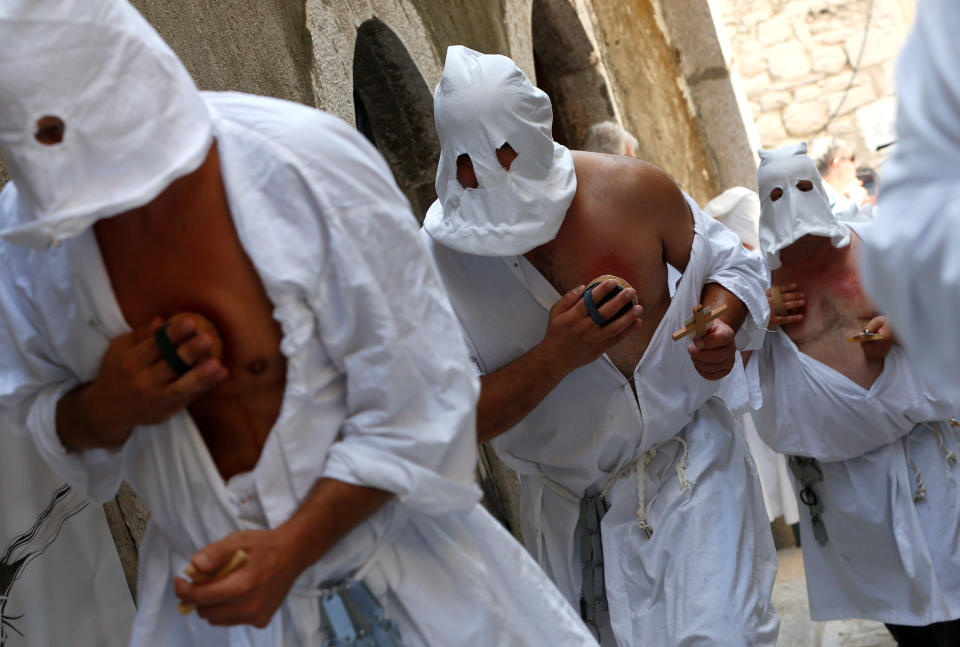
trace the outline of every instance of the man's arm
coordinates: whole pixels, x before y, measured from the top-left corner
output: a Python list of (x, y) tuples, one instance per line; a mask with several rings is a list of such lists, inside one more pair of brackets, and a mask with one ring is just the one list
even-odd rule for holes
[(196, 605), (198, 615), (214, 625), (250, 624), (261, 628), (266, 626), (284, 600), (297, 577), (318, 561), (351, 530), (365, 520), (394, 496), (380, 489), (354, 485), (328, 478), (321, 478), (315, 484), (292, 517), (285, 523), (272, 530), (252, 530), (233, 533), (221, 540), (205, 547), (193, 555), (191, 562), (199, 572), (213, 574), (227, 563), (236, 550), (244, 549), (250, 557), (246, 564), (223, 578), (204, 584), (195, 584), (183, 578), (175, 578), (175, 592), (182, 601)]
[(713, 380), (723, 379), (733, 368), (736, 357), (735, 335), (746, 318), (747, 309), (740, 299), (727, 289), (716, 283), (709, 283), (702, 288), (701, 303), (714, 309), (726, 304), (727, 310), (709, 325), (706, 335), (695, 340), (688, 345), (688, 351), (698, 373), (706, 379)]
[[(688, 345), (688, 351), (698, 373), (706, 379), (717, 380), (727, 376), (732, 369), (736, 358), (736, 335), (746, 319), (748, 310), (743, 301), (730, 290), (716, 282), (705, 283), (701, 293), (701, 303), (714, 309), (727, 305), (727, 311), (711, 323), (706, 334)], [(694, 238), (694, 214), (682, 193), (671, 180), (672, 187), (661, 178), (656, 182), (659, 208), (657, 212), (663, 244), (665, 260), (676, 267), (684, 269), (689, 261)], [(730, 242), (736, 247), (735, 251), (745, 253), (738, 242)]]
[[(488, 440), (512, 428), (536, 407), (557, 385), (570, 372), (597, 359), (601, 354), (635, 330), (640, 324), (642, 306), (634, 306), (630, 311), (603, 327), (596, 324), (590, 317), (582, 300), (585, 287), (581, 285), (565, 295), (551, 308), (547, 330), (544, 338), (537, 346), (504, 367), (481, 378), (481, 391), (477, 409), (477, 442)], [(635, 292), (632, 288), (623, 291), (599, 308), (601, 315), (608, 319), (633, 300)], [(596, 300), (601, 301), (616, 285), (615, 281), (608, 280), (592, 290)]]

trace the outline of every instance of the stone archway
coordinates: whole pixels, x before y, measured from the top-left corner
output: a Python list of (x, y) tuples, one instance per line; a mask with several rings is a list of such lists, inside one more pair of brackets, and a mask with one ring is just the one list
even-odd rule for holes
[(434, 184), (440, 148), (434, 123), (432, 94), (402, 42), (389, 27), (377, 18), (370, 18), (358, 27), (353, 63), (353, 95), (357, 128), (376, 146), (388, 163), (399, 186), (408, 199), (417, 218), (421, 221), (428, 207), (436, 198)]
[(571, 148), (578, 148), (589, 126), (599, 121), (616, 120), (613, 103), (605, 81), (598, 68), (599, 59), (570, 0), (534, 0), (532, 10), (532, 24), (533, 46), (537, 85), (549, 95), (553, 104), (554, 118), (554, 140)]

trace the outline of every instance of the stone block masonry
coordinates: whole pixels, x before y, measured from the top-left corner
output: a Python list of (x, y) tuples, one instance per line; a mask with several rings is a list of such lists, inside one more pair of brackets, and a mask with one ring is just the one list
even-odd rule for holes
[(894, 64), (913, 17), (914, 0), (717, 0), (732, 53), (732, 65), (738, 69), (763, 148), (773, 148), (800, 140), (810, 141), (829, 134), (850, 140), (861, 163), (878, 167), (886, 154), (875, 150), (878, 144), (887, 142), (894, 115)]

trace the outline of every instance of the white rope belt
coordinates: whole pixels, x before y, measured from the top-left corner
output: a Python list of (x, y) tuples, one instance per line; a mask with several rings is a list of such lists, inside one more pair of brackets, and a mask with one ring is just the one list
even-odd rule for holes
[[(651, 462), (661, 448), (672, 442), (678, 442), (682, 448), (682, 454), (675, 467), (681, 491), (688, 491), (694, 485), (687, 479), (686, 474), (688, 455), (688, 446), (684, 439), (678, 436), (674, 437), (653, 446), (642, 455), (628, 463), (616, 471), (608, 480), (601, 491), (600, 496), (605, 497), (614, 484), (632, 471), (636, 470), (636, 482), (638, 502), (635, 513), (637, 521), (631, 525), (630, 534), (634, 526), (642, 529), (648, 538), (652, 536), (653, 530), (647, 519), (645, 496), (645, 483), (644, 478), (647, 465)], [(562, 485), (544, 475), (539, 475), (540, 480), (553, 491), (571, 502), (579, 504), (582, 498), (574, 494)]]
[[(909, 455), (909, 442), (904, 443), (905, 458), (908, 464), (914, 473), (916, 484), (916, 489), (914, 493), (914, 501), (917, 502), (925, 499), (927, 494), (920, 470)], [(936, 437), (940, 448), (944, 456), (944, 461), (948, 472), (951, 468), (953, 463), (957, 463), (958, 460), (956, 454), (949, 449), (946, 445), (942, 434), (939, 428), (939, 423), (928, 423), (927, 426), (932, 430)], [(949, 424), (951, 429), (957, 426), (956, 419), (950, 419)], [(909, 434), (905, 439), (908, 441), (919, 442)]]

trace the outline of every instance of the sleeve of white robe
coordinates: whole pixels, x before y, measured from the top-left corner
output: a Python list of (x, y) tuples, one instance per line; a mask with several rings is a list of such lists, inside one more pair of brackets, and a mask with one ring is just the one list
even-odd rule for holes
[(955, 399), (960, 399), (960, 373), (957, 369), (960, 345), (956, 324), (960, 317), (960, 128), (960, 6), (956, 0), (928, 0), (918, 3), (916, 24), (900, 57), (897, 80), (898, 108), (898, 141), (893, 155), (885, 166), (876, 225), (864, 236), (862, 259), (863, 282), (871, 296), (889, 316), (900, 339), (928, 385)]
[(323, 476), (351, 483), (394, 492), (401, 503), (424, 512), (437, 514), (472, 507), (480, 497), (473, 478), (476, 459), (475, 405), (480, 389), (457, 321), (436, 272), (417, 234), (416, 224), (406, 205), (398, 200), (379, 207), (361, 206), (349, 213), (336, 213), (322, 222), (326, 263), (313, 304), (323, 342), (331, 359), (346, 376), (348, 415), (341, 428), (338, 441), (331, 447)]
[(0, 408), (0, 433), (29, 434), (41, 455), (52, 471), (67, 482), (86, 499), (99, 503), (106, 502), (114, 496), (123, 479), (123, 452), (119, 450), (90, 450), (82, 452), (68, 452), (59, 440), (56, 429), (56, 409), (61, 396), (78, 385), (79, 380), (57, 361), (49, 345), (37, 329), (30, 315), (30, 305), (13, 284), (12, 267), (5, 255), (0, 270), (6, 274), (0, 282)]
[(708, 244), (709, 256), (709, 265), (706, 282), (719, 284), (728, 290), (744, 303), (748, 311), (747, 316), (735, 337), (736, 346), (740, 350), (753, 350), (761, 347), (770, 309), (765, 294), (768, 282), (765, 266), (759, 255), (752, 253), (743, 246), (737, 235), (720, 223), (702, 212), (692, 200), (688, 199), (698, 228), (702, 228)]

